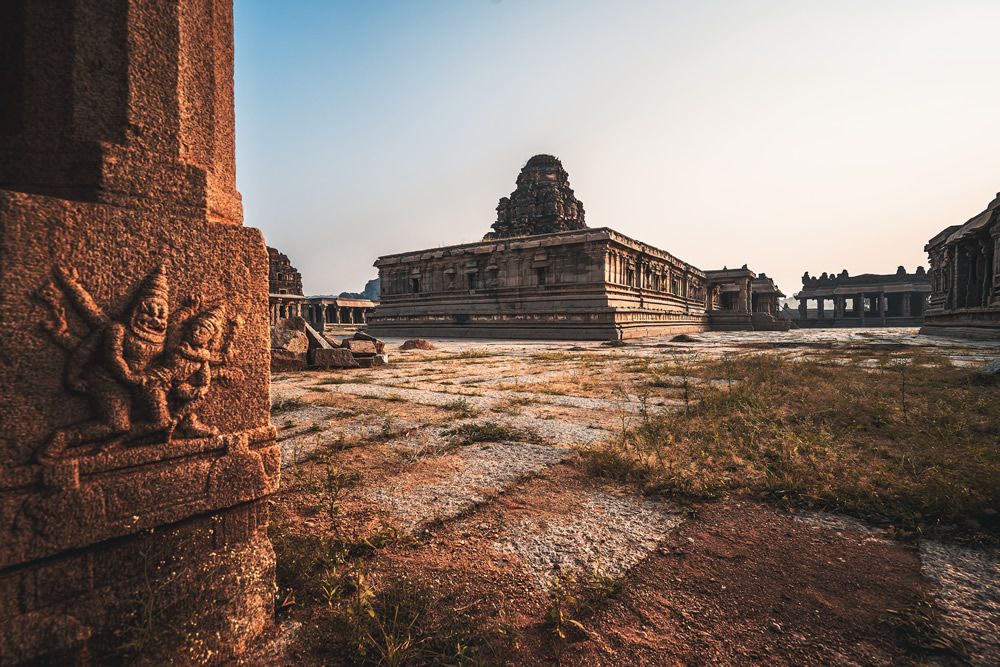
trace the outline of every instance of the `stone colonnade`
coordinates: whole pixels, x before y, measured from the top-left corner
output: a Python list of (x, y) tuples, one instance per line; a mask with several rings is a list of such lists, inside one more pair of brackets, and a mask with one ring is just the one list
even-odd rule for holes
[[(809, 320), (809, 302), (815, 302), (815, 320), (830, 320), (859, 319), (863, 323), (867, 320), (884, 322), (893, 318), (917, 318), (923, 315), (926, 305), (926, 290), (910, 290), (898, 292), (888, 292), (883, 289), (876, 292), (862, 291), (851, 294), (810, 295), (804, 292), (798, 295), (800, 320)], [(828, 302), (832, 309), (828, 314), (827, 309)]]
[(302, 317), (313, 327), (321, 330), (328, 325), (366, 325), (376, 303), (371, 301), (355, 299), (329, 299), (313, 297), (301, 297), (293, 295), (282, 295), (270, 294), (269, 298), (270, 320), (272, 325), (292, 317)]

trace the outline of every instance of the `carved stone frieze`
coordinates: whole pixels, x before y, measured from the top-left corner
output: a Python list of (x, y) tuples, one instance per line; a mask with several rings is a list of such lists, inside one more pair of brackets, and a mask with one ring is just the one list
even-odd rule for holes
[(215, 385), (231, 385), (240, 381), (243, 373), (228, 366), (233, 357), (233, 341), (243, 322), (242, 316), (230, 314), (222, 301), (204, 302), (201, 295), (188, 295), (182, 307), (170, 313), (170, 290), (164, 265), (154, 268), (142, 282), (125, 311), (115, 316), (98, 304), (82, 283), (74, 268), (56, 267), (53, 276), (37, 293), (50, 312), (43, 325), (52, 341), (66, 352), (63, 382), (67, 391), (87, 396), (91, 410), (90, 418), (56, 430), (36, 456), (40, 461), (94, 454), (150, 440), (170, 442), (176, 434), (190, 438), (218, 436), (217, 428), (202, 423), (197, 412)]

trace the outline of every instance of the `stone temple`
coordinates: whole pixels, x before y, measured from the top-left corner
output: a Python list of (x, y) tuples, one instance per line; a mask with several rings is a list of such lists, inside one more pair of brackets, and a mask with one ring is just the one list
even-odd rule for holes
[(605, 340), (723, 328), (728, 330), (781, 329), (789, 325), (776, 317), (778, 291), (771, 280), (744, 268), (707, 273), (663, 251), (608, 228), (587, 228), (583, 207), (569, 186), (568, 176), (557, 157), (539, 154), (529, 159), (519, 174), (514, 192), (500, 200), (492, 230), (479, 242), (382, 256), (375, 262), (381, 281), (381, 301), (369, 321), (369, 330), (375, 335), (398, 336)]
[(931, 292), (921, 333), (956, 337), (993, 339), (1000, 338), (1000, 192), (986, 209), (963, 224), (948, 227), (931, 239), (925, 247), (930, 262)]

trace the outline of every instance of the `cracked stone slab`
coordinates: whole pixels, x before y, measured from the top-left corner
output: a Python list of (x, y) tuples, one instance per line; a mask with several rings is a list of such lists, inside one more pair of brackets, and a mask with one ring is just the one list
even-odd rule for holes
[(586, 492), (580, 500), (582, 512), (559, 518), (522, 520), (492, 545), (494, 550), (516, 556), (535, 576), (540, 587), (563, 573), (586, 574), (597, 571), (606, 576), (619, 577), (653, 551), (670, 530), (678, 526), (684, 519), (670, 503), (641, 497), (617, 495), (602, 491)]
[(573, 455), (573, 450), (519, 442), (491, 442), (462, 447), (452, 454), (421, 462), (420, 469), (400, 476), (394, 485), (369, 490), (369, 496), (390, 511), (392, 523), (412, 531), (428, 521), (455, 517), (487, 501), (499, 491), (527, 475), (537, 474)]
[(986, 666), (1000, 665), (1000, 553), (927, 540), (920, 543), (921, 573), (934, 587), (934, 593), (942, 609), (944, 630), (965, 643), (969, 651), (972, 664)]
[(371, 384), (357, 384), (346, 383), (327, 387), (326, 391), (368, 397), (383, 398), (395, 395), (406, 400), (427, 405), (444, 406), (457, 400), (465, 400), (469, 407), (478, 410), (488, 410), (503, 400), (512, 399), (530, 399), (536, 402), (567, 407), (605, 410), (613, 412), (624, 410), (629, 413), (639, 413), (650, 406), (665, 409), (683, 405), (683, 401), (678, 399), (656, 399), (659, 403), (650, 403), (644, 406), (637, 396), (629, 396), (627, 400), (617, 400), (510, 391), (492, 390), (484, 391), (479, 395), (470, 395), (458, 393)]

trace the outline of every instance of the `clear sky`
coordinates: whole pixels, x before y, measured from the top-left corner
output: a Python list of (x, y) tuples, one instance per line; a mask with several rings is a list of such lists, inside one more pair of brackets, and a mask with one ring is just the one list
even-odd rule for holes
[(927, 263), (923, 243), (947, 225), (962, 223), (985, 208), (1000, 188), (1000, 1), (708, 0), (404, 0), (303, 1), (235, 0), (237, 173), (247, 224), (256, 227), (301, 270), (307, 295), (359, 290), (378, 273), (371, 265), (378, 255), (474, 241), (490, 230), (499, 197), (510, 195), (520, 168), (533, 154), (552, 153), (561, 159), (591, 227), (608, 226), (705, 269), (747, 265), (774, 278), (788, 296), (800, 289), (802, 272), (886, 273)]

